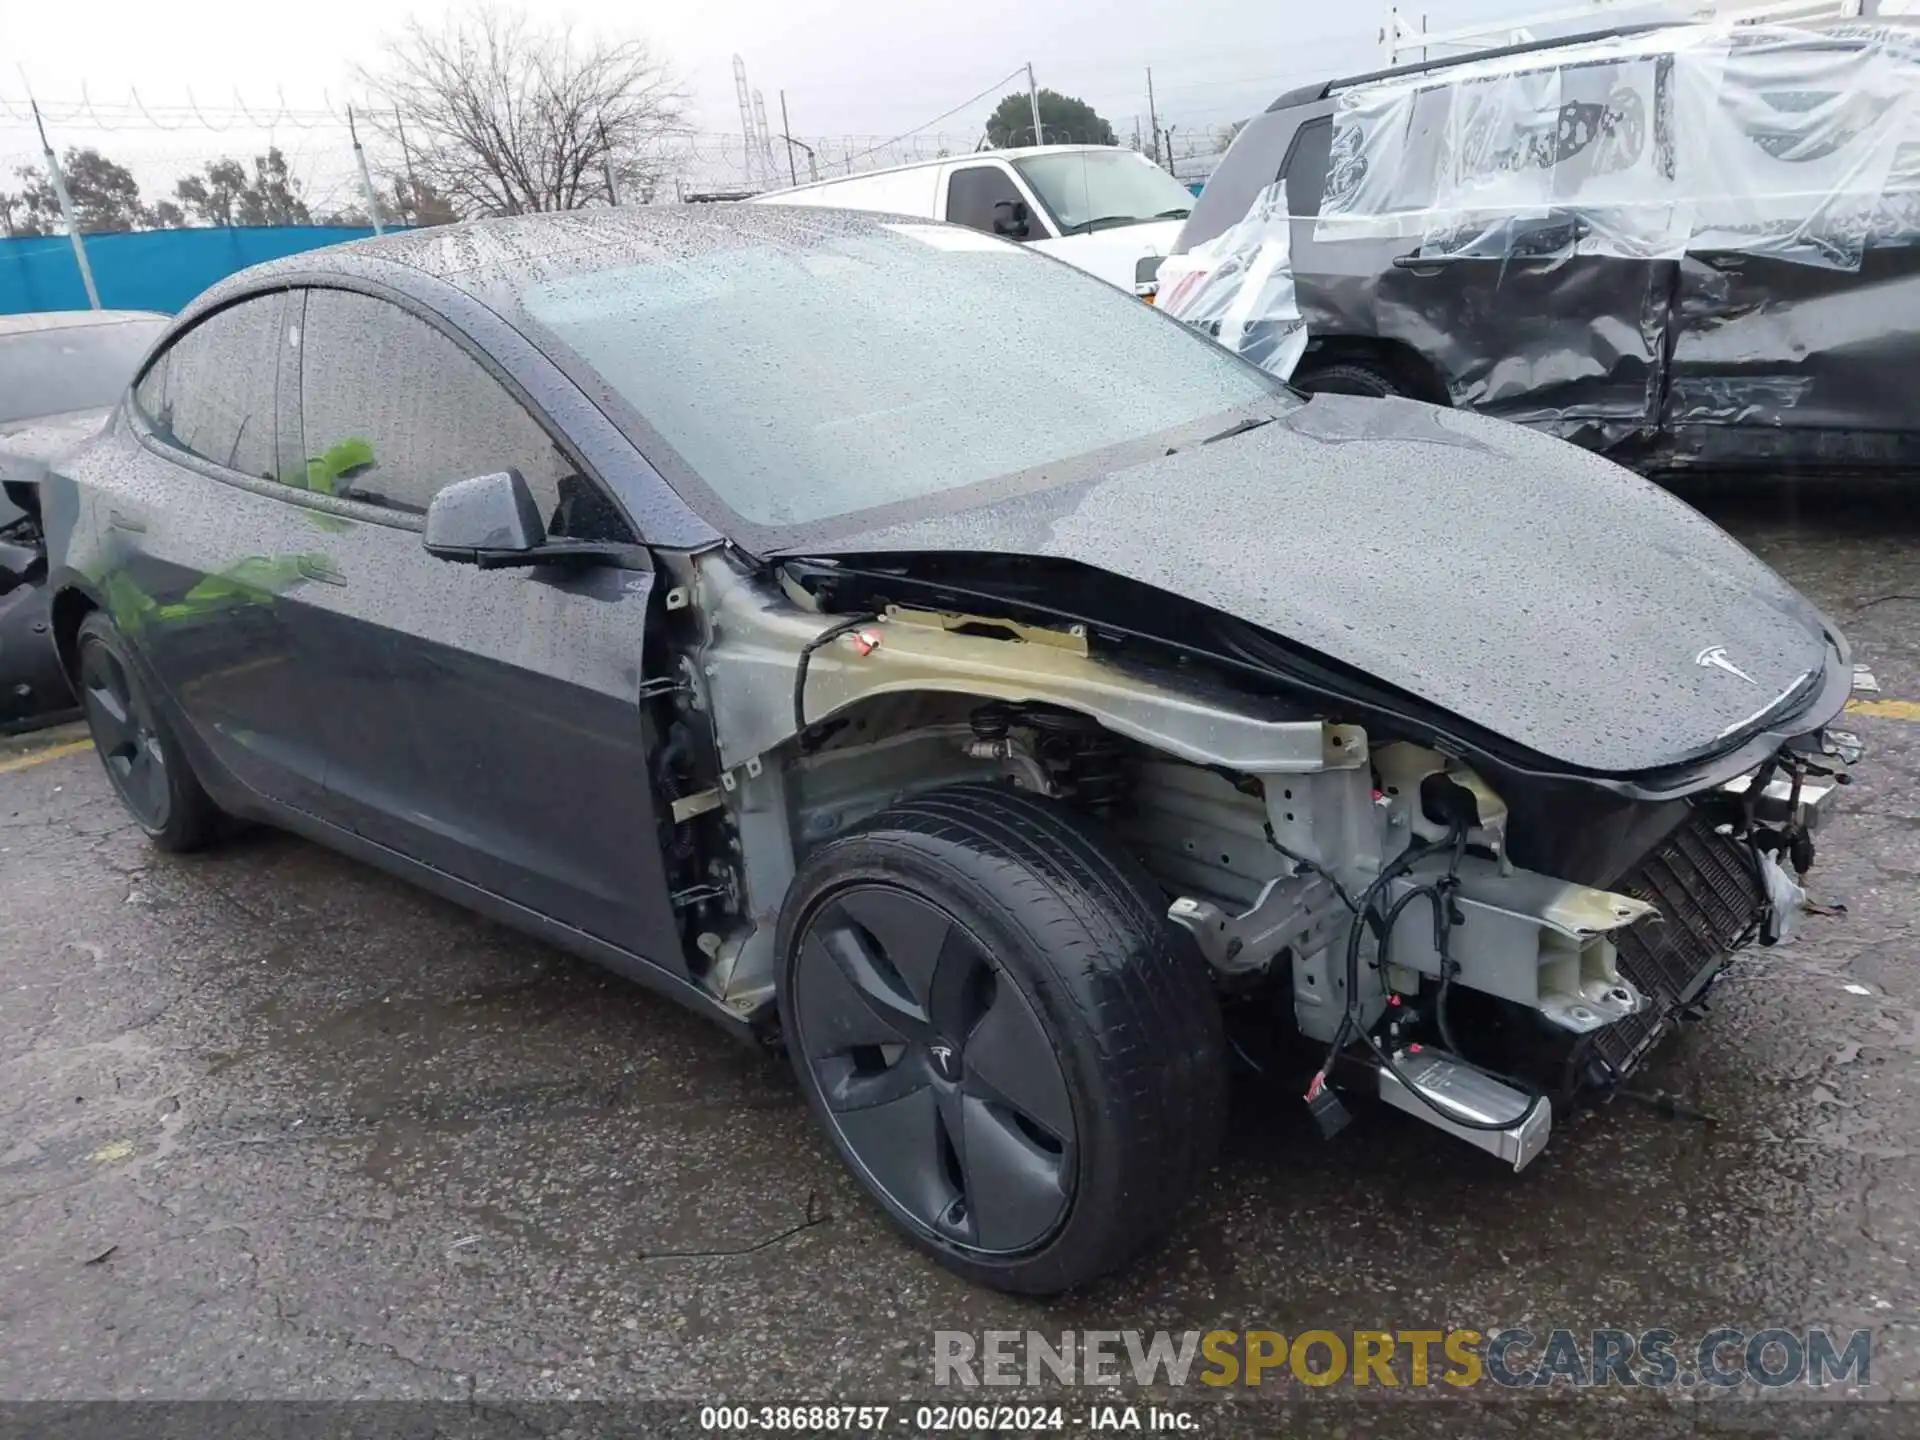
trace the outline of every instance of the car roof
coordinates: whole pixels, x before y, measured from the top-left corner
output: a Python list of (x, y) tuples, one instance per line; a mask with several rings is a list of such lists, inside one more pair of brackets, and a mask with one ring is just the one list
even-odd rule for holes
[[(1355, 74), (1301, 87), (1282, 94), (1267, 107), (1268, 114), (1328, 99), (1338, 91), (1390, 79), (1446, 70), (1460, 66), (1613, 39), (1623, 38), (1682, 27), (1683, 22), (1663, 21), (1608, 28), (1438, 57), (1400, 66)], [(1913, 17), (1891, 15), (1874, 17), (1869, 21), (1852, 21), (1852, 25), (1867, 23), (1877, 26), (1920, 23)], [(1828, 28), (1828, 23), (1802, 22), (1792, 28), (1816, 31)]]
[(180, 314), (183, 322), (244, 294), (337, 278), (372, 281), (427, 301), (437, 284), (483, 300), (501, 290), (668, 257), (689, 258), (758, 243), (810, 245), (832, 236), (872, 233), (891, 223), (933, 224), (924, 217), (896, 216), (826, 207), (793, 207), (726, 202), (654, 206), (622, 206), (488, 218), (400, 232), (303, 251), (242, 270), (213, 286)]
[(0, 315), (0, 336), (69, 328), (127, 323), (134, 321), (167, 320), (167, 316), (159, 312), (140, 310), (73, 310)]
[(1051, 144), (1045, 145), (980, 150), (857, 172), (760, 193), (755, 199), (763, 201), (803, 191), (827, 188), (876, 176), (904, 173), (940, 165), (997, 159), (1014, 160), (1039, 156), (1089, 152), (1140, 153), (1118, 145), (1080, 144)]

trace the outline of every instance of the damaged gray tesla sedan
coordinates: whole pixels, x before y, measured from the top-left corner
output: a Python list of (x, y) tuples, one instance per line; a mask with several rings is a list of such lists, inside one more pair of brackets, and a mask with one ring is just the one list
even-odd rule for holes
[(1608, 462), (1518, 427), (1402, 401), (1301, 397), (1261, 370), (1081, 272), (965, 229), (831, 211), (712, 207), (509, 218), (313, 252), (234, 276), (178, 317), (102, 433), (52, 469), (43, 492), (57, 635), (113, 786), (159, 845), (192, 849), (236, 815), (297, 830), (658, 987), (751, 1040), (784, 1045), (822, 1128), (861, 1185), (910, 1238), (965, 1276), (1014, 1291), (1055, 1292), (1118, 1266), (1169, 1224), (1221, 1134), (1230, 1048), (1257, 1030), (1328, 1131), (1362, 1095), (1419, 1118), (1406, 1143), (1473, 1143), (1517, 1168), (1536, 1156), (1569, 1098), (1618, 1086), (1746, 941), (1769, 930), (1787, 866), (1811, 865), (1815, 821), (1850, 744), (1829, 729), (1851, 681), (1842, 637), (1772, 571), (1688, 507)]

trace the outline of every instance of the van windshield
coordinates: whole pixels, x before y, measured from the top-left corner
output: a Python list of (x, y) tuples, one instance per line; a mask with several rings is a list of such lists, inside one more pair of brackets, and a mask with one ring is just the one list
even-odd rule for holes
[(1143, 156), (1124, 150), (1082, 150), (1024, 157), (1012, 162), (1056, 219), (1063, 236), (1160, 220), (1184, 219), (1191, 213), (1194, 197), (1183, 184)]

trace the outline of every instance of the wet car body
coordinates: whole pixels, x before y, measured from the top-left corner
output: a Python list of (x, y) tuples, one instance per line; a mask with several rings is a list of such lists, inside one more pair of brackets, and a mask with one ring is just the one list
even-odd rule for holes
[[(1318, 1114), (1338, 1091), (1372, 1094), (1519, 1166), (1539, 1152), (1565, 1090), (1515, 1089), (1485, 1065), (1538, 1059), (1581, 1084), (1617, 1084), (1767, 916), (1766, 867), (1808, 862), (1850, 676), (1844, 639), (1812, 607), (1715, 526), (1617, 466), (1517, 428), (1412, 403), (1300, 396), (1173, 321), (1056, 262), (956, 228), (844, 212), (706, 207), (486, 222), (292, 258), (233, 277), (189, 308), (103, 431), (45, 482), (56, 634), (119, 792), (158, 842), (188, 849), (215, 834), (216, 809), (299, 831), (660, 988), (747, 1038), (782, 1042), (835, 1148), (905, 1233), (963, 1275), (1016, 1290), (1053, 1291), (1113, 1268), (1163, 1227), (1205, 1164), (1223, 1114), (1226, 1017), (1252, 1013), (1311, 1066)], [(987, 293), (1051, 317), (1032, 373), (989, 372), (1003, 335)]]
[[(1904, 378), (1915, 362), (1913, 334), (1900, 319), (1920, 304), (1920, 228), (1915, 222), (1909, 145), (1896, 169), (1907, 173), (1868, 225), (1858, 264), (1821, 264), (1757, 248), (1706, 245), (1660, 259), (1584, 251), (1583, 216), (1571, 206), (1515, 221), (1504, 244), (1461, 254), (1412, 238), (1328, 238), (1317, 224), (1329, 186), (1352, 161), (1331, 153), (1340, 97), (1373, 85), (1417, 83), (1437, 112), (1447, 104), (1451, 71), (1461, 64), (1539, 66), (1583, 40), (1619, 39), (1618, 54), (1631, 57), (1637, 37), (1652, 51), (1671, 30), (1641, 25), (1304, 86), (1278, 98), (1239, 132), (1173, 249), (1182, 256), (1239, 223), (1264, 188), (1285, 185), (1295, 302), (1310, 339), (1293, 377), (1304, 387), (1408, 395), (1532, 426), (1650, 473), (1723, 470), (1898, 471), (1920, 463), (1920, 432)], [(1804, 43), (1817, 49), (1827, 31), (1809, 25)], [(1774, 98), (1795, 109), (1797, 84)]]

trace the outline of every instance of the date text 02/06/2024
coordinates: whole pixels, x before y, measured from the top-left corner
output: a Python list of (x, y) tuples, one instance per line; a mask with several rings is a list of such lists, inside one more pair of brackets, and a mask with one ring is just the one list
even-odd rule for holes
[(1035, 1433), (1106, 1430), (1187, 1433), (1198, 1430), (1198, 1419), (1189, 1411), (1148, 1405), (1106, 1404), (1081, 1408), (1056, 1405), (960, 1404), (905, 1406), (823, 1404), (706, 1406), (699, 1413), (702, 1430), (737, 1433), (764, 1432), (812, 1433), (842, 1431), (852, 1435), (974, 1433), (984, 1431)]

